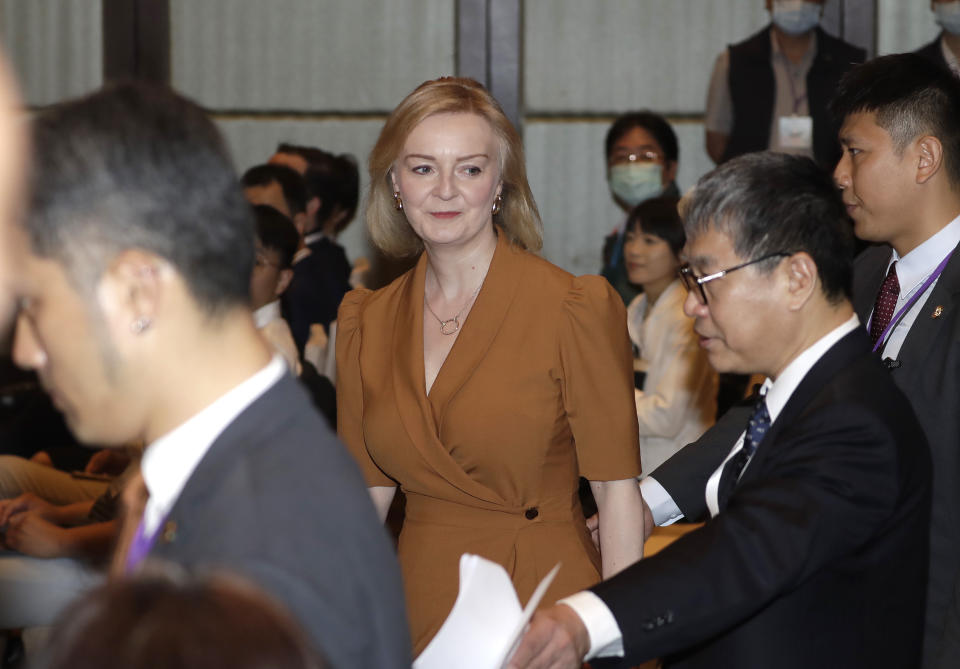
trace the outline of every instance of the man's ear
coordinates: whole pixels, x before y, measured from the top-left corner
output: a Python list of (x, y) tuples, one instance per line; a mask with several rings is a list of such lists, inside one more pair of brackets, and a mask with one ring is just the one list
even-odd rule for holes
[(119, 253), (107, 266), (97, 285), (97, 302), (116, 341), (132, 336), (141, 337), (155, 327), (161, 314), (172, 271), (167, 261), (152, 253), (139, 249), (128, 249)]
[(306, 227), (308, 219), (308, 216), (306, 212), (302, 212), (294, 215), (292, 219), (295, 226), (300, 237), (303, 238), (306, 233)]
[(939, 139), (930, 135), (926, 135), (917, 140), (915, 145), (918, 159), (917, 162), (917, 171), (916, 180), (919, 185), (925, 183), (941, 169), (943, 164), (943, 150), (942, 145)]
[(787, 300), (787, 306), (792, 311), (797, 311), (805, 305), (819, 288), (819, 274), (815, 263), (811, 256), (805, 252), (798, 252), (785, 259), (783, 266), (786, 273), (788, 295)]
[(307, 204), (306, 211), (307, 219), (310, 220), (314, 219), (315, 216), (321, 206), (321, 201), (319, 197), (314, 197), (309, 200)]
[(280, 270), (275, 291), (275, 295), (279, 297), (287, 290), (294, 275), (293, 270), (288, 268), (286, 269)]

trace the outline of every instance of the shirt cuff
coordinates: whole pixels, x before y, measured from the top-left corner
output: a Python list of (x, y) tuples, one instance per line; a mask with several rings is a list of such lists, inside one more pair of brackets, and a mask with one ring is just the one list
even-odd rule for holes
[(604, 602), (594, 593), (590, 591), (582, 591), (558, 601), (558, 604), (563, 604), (571, 608), (580, 618), (587, 630), (590, 640), (590, 650), (583, 659), (587, 661), (599, 657), (624, 657), (622, 634), (614, 616)]
[(683, 518), (683, 513), (669, 494), (659, 482), (647, 475), (640, 483), (640, 489), (642, 497), (651, 511), (655, 525), (660, 526), (670, 525)]

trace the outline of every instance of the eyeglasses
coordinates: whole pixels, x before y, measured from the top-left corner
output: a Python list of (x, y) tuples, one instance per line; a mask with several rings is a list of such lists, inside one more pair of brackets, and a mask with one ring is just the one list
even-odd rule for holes
[(747, 262), (704, 276), (696, 276), (688, 262), (681, 266), (678, 273), (685, 286), (688, 291), (692, 292), (697, 288), (703, 305), (708, 305), (708, 299), (704, 288), (704, 284), (719, 279), (732, 272), (757, 263), (777, 257), (784, 257), (792, 255), (790, 252), (774, 252)]
[(611, 153), (609, 161), (610, 165), (620, 165), (632, 162), (647, 163), (656, 163), (663, 162), (664, 158), (661, 154), (654, 150), (650, 149), (635, 150), (631, 149), (620, 149)]

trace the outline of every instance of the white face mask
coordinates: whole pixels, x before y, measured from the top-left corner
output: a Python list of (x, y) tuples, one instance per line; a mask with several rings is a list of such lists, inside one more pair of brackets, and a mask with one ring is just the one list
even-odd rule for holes
[(802, 0), (774, 0), (772, 11), (772, 22), (784, 32), (791, 35), (800, 35), (814, 28), (819, 24), (822, 11), (822, 5)]
[(960, 0), (934, 4), (933, 8), (937, 22), (947, 32), (956, 35), (960, 34)]
[(656, 163), (628, 163), (611, 167), (609, 171), (609, 178), (610, 188), (617, 197), (632, 208), (644, 201), (657, 197), (663, 193), (663, 166)]

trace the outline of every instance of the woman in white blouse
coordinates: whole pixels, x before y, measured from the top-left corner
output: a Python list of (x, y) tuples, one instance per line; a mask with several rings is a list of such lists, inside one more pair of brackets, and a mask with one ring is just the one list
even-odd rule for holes
[(648, 474), (682, 447), (698, 438), (714, 422), (716, 411), (717, 376), (710, 366), (693, 330), (693, 321), (682, 312), (686, 293), (678, 277), (679, 253), (686, 241), (675, 198), (659, 198), (642, 203), (632, 211), (627, 223), (624, 248), (624, 259), (630, 282), (643, 286), (643, 292), (628, 305), (628, 330), (638, 359), (635, 367), (646, 372), (639, 375), (635, 397), (639, 426), (643, 475)]

